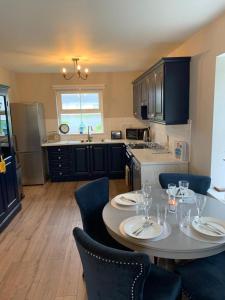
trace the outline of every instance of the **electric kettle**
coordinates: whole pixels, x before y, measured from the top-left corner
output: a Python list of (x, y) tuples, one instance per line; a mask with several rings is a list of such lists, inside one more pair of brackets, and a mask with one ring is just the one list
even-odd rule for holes
[(148, 142), (149, 140), (149, 134), (148, 130), (144, 130), (143, 135), (143, 140), (144, 142)]

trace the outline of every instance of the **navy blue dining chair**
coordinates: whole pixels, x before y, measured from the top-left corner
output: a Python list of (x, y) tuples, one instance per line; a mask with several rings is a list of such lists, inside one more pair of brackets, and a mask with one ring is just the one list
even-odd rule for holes
[(111, 247), (126, 250), (130, 250), (116, 241), (108, 233), (102, 217), (102, 212), (104, 207), (109, 201), (109, 180), (106, 176), (102, 178), (98, 179), (85, 184), (75, 191), (75, 198), (80, 210), (81, 217), (84, 231), (88, 233), (93, 239), (107, 246)]
[(221, 253), (210, 257), (195, 260), (184, 265), (176, 268), (176, 272), (181, 275), (182, 281), (182, 288), (184, 293), (189, 299), (194, 300), (225, 300), (225, 252)]
[(180, 180), (185, 180), (189, 182), (189, 188), (195, 192), (201, 194), (206, 195), (211, 183), (211, 178), (208, 176), (203, 176), (190, 174), (180, 173), (163, 173), (159, 174), (159, 180), (161, 187), (165, 189), (167, 188), (169, 183), (173, 183), (177, 185), (178, 186), (179, 179)]
[(79, 252), (83, 267), (86, 284), (88, 300), (144, 300), (178, 300), (181, 296), (181, 280), (179, 276), (156, 266), (150, 263), (148, 255), (115, 249), (105, 246), (95, 241), (80, 228), (76, 227), (73, 232), (77, 247)]

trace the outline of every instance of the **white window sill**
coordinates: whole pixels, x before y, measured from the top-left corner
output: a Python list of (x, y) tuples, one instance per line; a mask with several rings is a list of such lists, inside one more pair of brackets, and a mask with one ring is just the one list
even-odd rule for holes
[[(82, 133), (84, 134), (76, 133), (66, 133), (68, 134), (59, 133), (61, 137), (62, 136), (86, 136), (89, 134), (87, 133)], [(102, 135), (105, 133), (103, 132), (99, 133), (101, 132), (97, 133), (91, 133), (91, 135)]]

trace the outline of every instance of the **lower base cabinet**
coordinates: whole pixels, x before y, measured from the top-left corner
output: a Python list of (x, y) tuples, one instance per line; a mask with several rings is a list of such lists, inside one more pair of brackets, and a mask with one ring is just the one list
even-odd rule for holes
[(84, 144), (72, 146), (68, 146), (48, 147), (48, 152), (49, 172), (51, 181), (63, 181), (84, 180), (95, 179), (101, 177), (106, 176), (110, 178), (124, 178), (125, 174), (125, 145), (120, 143), (116, 144)]
[(21, 208), (21, 204), (19, 200), (17, 181), (16, 172), (15, 162), (14, 157), (10, 156), (5, 159), (6, 165), (6, 173), (1, 173), (0, 176), (0, 232), (5, 228), (14, 216)]
[(92, 179), (105, 176), (108, 174), (107, 169), (107, 146), (105, 145), (98, 144), (94, 144), (92, 145), (84, 145), (74, 146), (73, 149), (73, 172), (74, 178), (79, 180), (86, 179)]
[(90, 160), (89, 145), (81, 145), (77, 146), (74, 146), (72, 152), (72, 169), (73, 167), (72, 173), (74, 178), (81, 179), (89, 179), (90, 175), (91, 177), (90, 170)]
[(108, 153), (109, 161), (108, 159), (109, 165), (109, 177), (112, 178), (124, 178), (125, 176), (125, 159), (126, 161), (125, 154), (125, 145), (117, 144), (112, 144), (108, 146)]

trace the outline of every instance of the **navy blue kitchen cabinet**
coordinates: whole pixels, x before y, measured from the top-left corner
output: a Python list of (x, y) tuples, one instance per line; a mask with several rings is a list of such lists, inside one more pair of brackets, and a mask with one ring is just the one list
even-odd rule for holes
[(91, 169), (90, 150), (89, 145), (82, 144), (84, 145), (74, 146), (73, 147), (73, 170), (72, 172), (74, 176), (77, 180), (87, 179), (91, 178)]
[(4, 182), (1, 174), (0, 177), (0, 225), (5, 218), (6, 218), (7, 208), (6, 200), (5, 187)]
[(97, 178), (105, 176), (112, 178), (124, 178), (125, 174), (125, 145), (121, 144), (81, 144), (72, 146), (68, 146), (48, 147), (48, 152), (49, 172), (51, 181), (56, 182), (64, 181), (83, 180), (88, 180)]
[(0, 173), (0, 232), (7, 226), (12, 219), (18, 212), (21, 208), (21, 204), (19, 200), (18, 188), (16, 170), (15, 153), (12, 138), (11, 120), (9, 107), (8, 94), (8, 87), (6, 86), (0, 85), (0, 154), (3, 158), (6, 164), (6, 170), (4, 173)]
[(72, 150), (70, 146), (54, 146), (52, 147), (48, 147), (48, 153), (49, 173), (50, 177), (53, 182), (55, 182), (68, 181), (73, 180), (72, 171), (72, 160), (73, 158), (72, 154)]
[(97, 178), (101, 177), (106, 176), (108, 175), (107, 156), (107, 145), (101, 144), (92, 144), (94, 145), (90, 145), (90, 154), (91, 172), (91, 177), (93, 178)]
[(75, 179), (79, 180), (86, 179), (92, 179), (107, 176), (108, 171), (107, 162), (107, 145), (103, 144), (93, 144), (89, 145), (81, 145), (75, 146), (73, 147), (73, 151), (74, 167), (73, 172)]
[(5, 158), (6, 164), (6, 173), (2, 174), (2, 179), (3, 185), (5, 188), (5, 196), (6, 206), (7, 212), (9, 212), (17, 205), (18, 201), (18, 191), (17, 184), (16, 169), (14, 160), (12, 156)]
[(110, 178), (124, 178), (125, 176), (125, 163), (126, 157), (125, 155), (126, 149), (124, 144), (109, 144), (108, 147), (108, 157), (109, 169), (109, 173), (108, 173)]
[(134, 116), (140, 119), (145, 119), (146, 115), (140, 114), (144, 107), (147, 111), (147, 118), (152, 122), (162, 123), (166, 125), (177, 124), (187, 124), (189, 117), (189, 88), (190, 66), (190, 57), (166, 57), (168, 58), (163, 58), (135, 80), (133, 83), (133, 106)]

